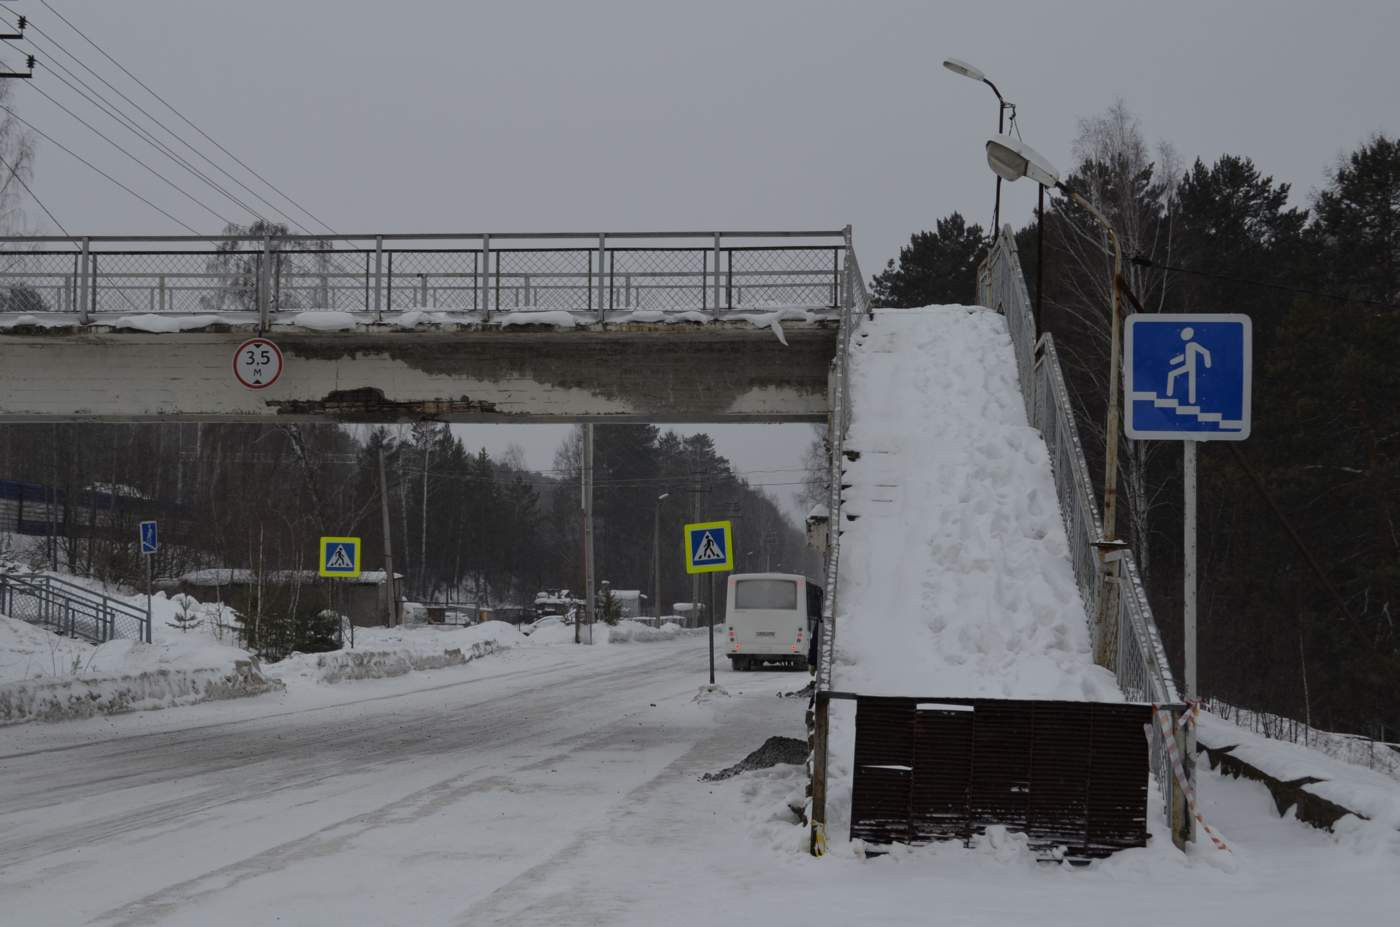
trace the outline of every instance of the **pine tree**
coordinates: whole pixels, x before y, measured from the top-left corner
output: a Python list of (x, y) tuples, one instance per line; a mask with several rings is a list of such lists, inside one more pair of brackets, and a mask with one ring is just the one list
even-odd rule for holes
[(937, 221), (933, 232), (925, 231), (912, 234), (909, 246), (901, 248), (898, 261), (891, 259), (884, 270), (872, 279), (873, 301), (880, 306), (905, 308), (937, 304), (972, 304), (976, 302), (976, 269), (986, 252), (984, 232), (979, 225), (968, 226), (961, 213), (956, 212)]
[(198, 627), (202, 621), (198, 609), (198, 603), (190, 595), (178, 594), (171, 601), (176, 607), (176, 611), (171, 620), (167, 622), (167, 626), (186, 632)]

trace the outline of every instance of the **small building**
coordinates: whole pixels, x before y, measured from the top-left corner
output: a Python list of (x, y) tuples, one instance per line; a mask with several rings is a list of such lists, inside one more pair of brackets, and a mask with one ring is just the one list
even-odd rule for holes
[(620, 618), (625, 619), (636, 619), (642, 617), (645, 613), (645, 606), (649, 598), (638, 590), (612, 589), (613, 598), (618, 602), (620, 609)]
[(705, 620), (705, 607), (703, 603), (677, 602), (672, 605), (673, 614), (680, 617), (684, 627), (697, 627), (702, 626)]
[[(259, 577), (255, 570), (215, 568), (193, 571), (160, 584), (165, 591), (188, 594), (201, 601), (217, 601), (227, 604), (246, 617), (256, 610), (260, 585), (264, 609), (336, 608), (357, 626), (383, 626), (386, 622), (386, 587), (384, 571), (366, 571), (354, 579), (330, 579), (321, 577), (313, 570), (291, 570), (267, 571)], [(395, 584), (401, 591), (403, 575), (395, 572)]]

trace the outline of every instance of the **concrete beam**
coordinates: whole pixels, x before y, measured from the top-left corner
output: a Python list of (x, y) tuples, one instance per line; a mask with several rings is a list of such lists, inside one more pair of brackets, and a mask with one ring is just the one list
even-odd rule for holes
[(278, 382), (263, 390), (247, 390), (233, 377), (233, 351), (253, 333), (236, 327), (165, 333), (88, 328), (10, 328), (0, 334), (0, 421), (161, 421), (165, 420), (397, 422), (427, 419), (460, 422), (729, 422), (824, 421), (827, 415), (827, 371), (837, 343), (835, 322), (784, 322), (785, 345), (767, 327), (723, 323), (601, 326), (573, 330), (521, 327), (450, 331), (370, 331), (324, 332), (280, 328), (269, 334), (285, 354), (284, 370)]

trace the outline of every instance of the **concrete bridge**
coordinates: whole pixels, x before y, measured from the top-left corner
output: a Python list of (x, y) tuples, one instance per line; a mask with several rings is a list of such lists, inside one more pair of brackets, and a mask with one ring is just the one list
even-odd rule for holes
[[(825, 421), (829, 413), (828, 374), (843, 319), (854, 310), (861, 279), (848, 228), (830, 231), (434, 235), (19, 238), (0, 238), (0, 421), (266, 420), (301, 421), (720, 422)], [(236, 375), (238, 349), (254, 338), (272, 342), (282, 361), (272, 381), (247, 384)]]

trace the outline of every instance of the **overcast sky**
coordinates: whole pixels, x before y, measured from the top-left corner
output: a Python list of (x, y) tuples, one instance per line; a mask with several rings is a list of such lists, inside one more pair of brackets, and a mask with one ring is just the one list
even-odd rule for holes
[[(1088, 1), (1078, 3), (732, 0), (448, 3), (341, 0), (240, 0), (236, 2), (49, 2), (204, 130), (339, 232), (834, 228), (850, 223), (865, 271), (873, 274), (913, 232), (956, 209), (985, 226), (990, 224), (993, 184), (981, 147), (997, 122), (990, 89), (942, 69), (943, 57), (957, 56), (980, 66), (1018, 106), (1023, 138), (1065, 170), (1077, 121), (1123, 98), (1140, 117), (1149, 140), (1169, 140), (1187, 160), (1231, 153), (1251, 156), (1264, 172), (1294, 183), (1299, 203), (1324, 182), (1326, 169), (1376, 131), (1399, 135), (1400, 2)], [(19, 113), (198, 229), (216, 232), (220, 222), (131, 163), (36, 92), (46, 90), (143, 157), (148, 150), (61, 85), (46, 58), (78, 68), (41, 35), (31, 32), (40, 67), (34, 80), (11, 82)], [(39, 143), (33, 188), (71, 233), (164, 232), (179, 228), (52, 146)], [(197, 136), (122, 76), (40, 2), (5, 3), (193, 141)], [(760, 455), (773, 467), (797, 465), (809, 427), (740, 431), (722, 447), (731, 457)], [(150, 163), (232, 220), (248, 217), (172, 165)], [(1018, 223), (1029, 217), (1036, 190), (1025, 182), (1007, 187), (1002, 216)], [(550, 466), (541, 431), (522, 432), (531, 465)], [(55, 231), (38, 209), (28, 219), (38, 230)]]

